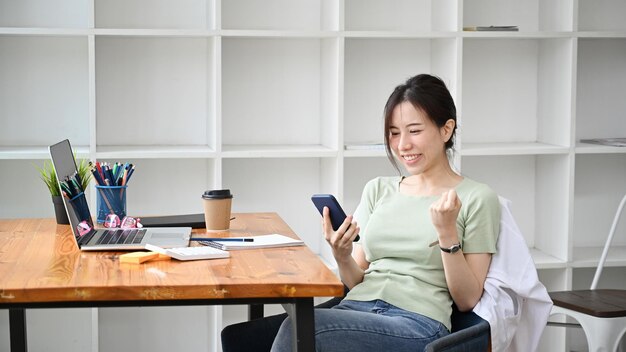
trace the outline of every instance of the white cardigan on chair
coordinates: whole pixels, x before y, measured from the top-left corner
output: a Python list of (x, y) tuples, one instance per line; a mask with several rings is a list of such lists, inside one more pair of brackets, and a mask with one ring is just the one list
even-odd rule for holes
[(509, 209), (510, 201), (500, 196), (501, 211), (500, 232), (497, 244), (497, 253), (493, 255), (481, 299), (474, 309), (475, 313), (489, 322), (491, 329), (492, 351), (535, 351), (547, 322), (552, 306), (552, 302), (545, 287), (538, 279), (536, 268), (524, 239)]

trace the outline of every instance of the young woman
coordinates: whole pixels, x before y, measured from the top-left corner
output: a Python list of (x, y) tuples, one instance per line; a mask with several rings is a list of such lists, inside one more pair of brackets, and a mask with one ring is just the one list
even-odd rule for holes
[[(453, 302), (462, 311), (471, 310), (480, 299), (492, 255), (495, 251), (500, 219), (500, 208), (497, 195), (487, 186), (457, 174), (450, 166), (447, 152), (453, 148), (456, 128), (456, 108), (447, 87), (439, 78), (424, 74), (411, 78), (394, 90), (385, 107), (385, 142), (389, 158), (398, 170), (400, 163), (409, 176), (379, 177), (367, 183), (354, 216), (348, 216), (337, 232), (332, 230), (328, 210), (324, 210), (323, 225), (326, 240), (330, 244), (342, 281), (350, 290), (345, 298), (332, 309), (315, 309), (315, 335), (317, 351), (420, 351), (430, 342), (449, 333), (451, 309)], [(291, 321), (288, 317), (283, 322), (273, 343), (272, 352), (291, 351)], [(360, 233), (359, 244), (353, 244), (353, 240)]]

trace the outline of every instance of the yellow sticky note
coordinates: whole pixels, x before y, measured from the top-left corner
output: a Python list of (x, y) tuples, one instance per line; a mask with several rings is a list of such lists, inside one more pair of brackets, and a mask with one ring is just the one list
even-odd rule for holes
[(150, 261), (159, 261), (170, 260), (171, 258), (170, 256), (163, 254), (158, 253), (157, 257), (150, 259)]
[(130, 252), (132, 253), (127, 253), (119, 256), (119, 259), (121, 263), (130, 263), (139, 264), (158, 257), (159, 255), (158, 253), (152, 252)]

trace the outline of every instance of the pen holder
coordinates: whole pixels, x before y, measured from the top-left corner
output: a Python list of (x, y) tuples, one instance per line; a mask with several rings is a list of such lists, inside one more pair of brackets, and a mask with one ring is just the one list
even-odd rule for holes
[(97, 193), (97, 222), (101, 224), (105, 222), (107, 215), (113, 213), (117, 215), (122, 220), (126, 215), (126, 192), (127, 186), (95, 186)]
[(79, 194), (69, 200), (69, 202), (73, 209), (75, 214), (78, 218), (79, 222), (90, 219), (90, 215), (87, 201), (84, 192), (80, 192)]

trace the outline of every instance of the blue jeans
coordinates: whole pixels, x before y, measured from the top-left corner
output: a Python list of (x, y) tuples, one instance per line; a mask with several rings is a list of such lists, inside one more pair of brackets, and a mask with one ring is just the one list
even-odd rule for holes
[[(398, 308), (381, 300), (363, 302), (350, 300), (343, 300), (340, 304), (330, 309), (315, 309), (315, 335), (316, 351), (368, 352), (393, 351), (423, 351), (427, 344), (450, 333), (446, 327), (439, 322), (425, 316)], [(282, 324), (272, 347), (272, 352), (284, 352), (291, 351), (292, 341), (292, 332), (291, 319), (287, 318)]]

